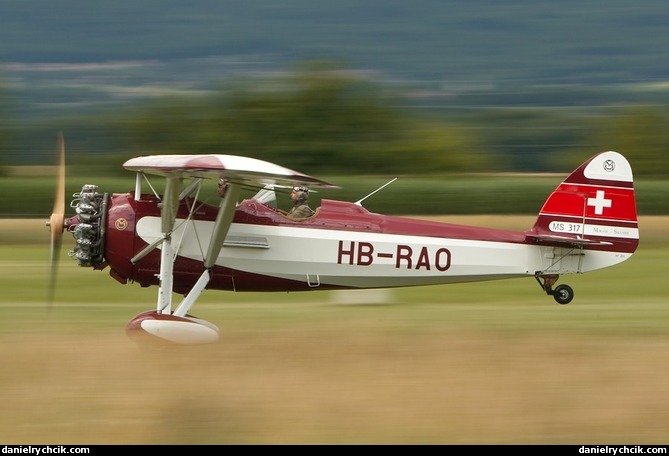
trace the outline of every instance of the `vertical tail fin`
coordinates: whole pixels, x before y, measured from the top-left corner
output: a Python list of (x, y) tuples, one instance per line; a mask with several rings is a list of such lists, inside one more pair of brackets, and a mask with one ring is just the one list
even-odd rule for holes
[(528, 237), (539, 243), (558, 245), (581, 245), (590, 250), (597, 250), (620, 253), (618, 262), (628, 258), (637, 248), (639, 241), (638, 225), (632, 169), (629, 163), (623, 155), (613, 151), (607, 151), (592, 157), (576, 169), (553, 191), (544, 204), (532, 229), (527, 232)]

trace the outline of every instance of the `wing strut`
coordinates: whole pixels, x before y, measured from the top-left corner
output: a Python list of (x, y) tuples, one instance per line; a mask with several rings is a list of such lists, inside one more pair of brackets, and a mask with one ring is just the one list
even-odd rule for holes
[(194, 286), (175, 311), (174, 316), (184, 317), (202, 292), (206, 287), (211, 277), (211, 268), (214, 266), (233, 220), (237, 200), (241, 190), (240, 184), (231, 183), (228, 188), (225, 196), (221, 201), (219, 211), (214, 226), (212, 235), (204, 261), (205, 270)]
[(226, 236), (232, 223), (236, 206), (236, 202), (241, 191), (241, 187), (239, 184), (231, 183), (226, 191), (226, 195), (221, 201), (220, 208), (214, 225), (212, 237), (204, 261), (204, 266), (207, 270), (213, 267), (223, 245)]
[(169, 314), (171, 311), (171, 307), (173, 283), (173, 271), (174, 253), (172, 245), (172, 233), (176, 219), (181, 183), (180, 178), (168, 176), (166, 179), (166, 185), (164, 193), (164, 197), (161, 208), (161, 232), (163, 236), (161, 251), (161, 262), (159, 280), (159, 288), (157, 306), (157, 312)]

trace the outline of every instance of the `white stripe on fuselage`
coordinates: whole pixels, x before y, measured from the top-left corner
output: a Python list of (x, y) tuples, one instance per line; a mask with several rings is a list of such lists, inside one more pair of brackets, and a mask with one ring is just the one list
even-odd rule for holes
[[(462, 282), (526, 276), (543, 269), (553, 262), (554, 248), (524, 244), (373, 233), (294, 227), (239, 224), (232, 223), (225, 245), (220, 253), (215, 264), (237, 270), (286, 279), (342, 286), (363, 287), (385, 287)], [(207, 250), (214, 224), (207, 221), (186, 221), (179, 219), (172, 237), (174, 246), (180, 256), (200, 261)], [(145, 217), (137, 222), (137, 234), (149, 245), (160, 237), (160, 217)], [(598, 268), (622, 261), (621, 257), (613, 258), (611, 253), (588, 251)], [(584, 272), (583, 258), (579, 258), (579, 271), (570, 266), (564, 272)], [(246, 245), (228, 241), (240, 238), (251, 240)]]
[(562, 219), (557, 219), (548, 222), (548, 227), (552, 232), (564, 234), (576, 234), (588, 236), (603, 236), (612, 238), (635, 239), (639, 239), (639, 232), (637, 228), (620, 225), (607, 225), (590, 223), (586, 224), (581, 223), (582, 217), (561, 217), (566, 218), (571, 218), (577, 221), (569, 222)]

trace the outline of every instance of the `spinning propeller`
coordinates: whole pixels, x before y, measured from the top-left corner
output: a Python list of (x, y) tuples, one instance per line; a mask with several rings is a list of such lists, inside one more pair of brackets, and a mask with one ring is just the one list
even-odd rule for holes
[(51, 216), (47, 223), (50, 229), (50, 274), (48, 294), (48, 300), (49, 306), (53, 302), (56, 284), (58, 268), (58, 264), (62, 243), (65, 219), (65, 149), (63, 135), (59, 132), (58, 139), (58, 151), (59, 159), (57, 183), (53, 209)]

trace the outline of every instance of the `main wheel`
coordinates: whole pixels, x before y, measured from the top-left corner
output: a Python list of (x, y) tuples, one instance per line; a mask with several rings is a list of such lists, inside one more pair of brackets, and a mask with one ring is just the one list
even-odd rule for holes
[(573, 290), (570, 286), (565, 284), (561, 284), (554, 289), (553, 296), (557, 303), (562, 305), (567, 304), (571, 302), (574, 296)]

